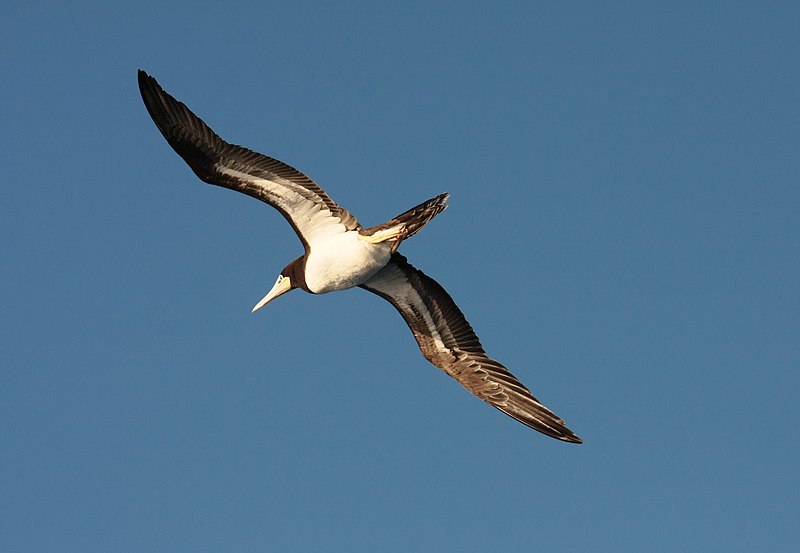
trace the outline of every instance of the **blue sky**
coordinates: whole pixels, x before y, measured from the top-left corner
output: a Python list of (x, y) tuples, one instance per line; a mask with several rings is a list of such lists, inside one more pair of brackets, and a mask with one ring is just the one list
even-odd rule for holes
[[(795, 3), (378, 3), (78, 3), (6, 2), (0, 7), (3, 149), (0, 375), (0, 549), (7, 551), (511, 551), (796, 551), (800, 453), (797, 400), (800, 359), (800, 295), (798, 7)], [(546, 438), (483, 404), (424, 361), (404, 323), (388, 304), (360, 290), (316, 297), (296, 292), (251, 315), (250, 309), (302, 247), (278, 213), (250, 198), (202, 184), (160, 136), (143, 107), (135, 82), (141, 66), (228, 140), (266, 153), (304, 170), (366, 225), (377, 224), (445, 190), (452, 194), (449, 209), (402, 247), (408, 258), (450, 290), (491, 354), (505, 364), (587, 442), (578, 447)]]

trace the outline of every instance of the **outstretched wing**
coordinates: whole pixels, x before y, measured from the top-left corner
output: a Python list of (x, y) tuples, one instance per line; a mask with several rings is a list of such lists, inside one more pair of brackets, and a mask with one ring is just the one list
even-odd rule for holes
[(581, 439), (565, 426), (564, 422), (535, 398), (503, 365), (487, 356), (472, 328), (447, 292), (435, 281), (409, 264), (404, 256), (394, 253), (388, 264), (361, 287), (382, 297), (394, 305), (411, 329), (425, 358), (454, 378), (471, 393), (515, 419), (532, 428), (557, 439), (580, 444)]
[(185, 105), (163, 90), (154, 78), (139, 69), (138, 76), (139, 88), (147, 110), (166, 140), (203, 181), (244, 193), (267, 203), (278, 209), (290, 223), (308, 251), (311, 243), (320, 238), (349, 230), (359, 229), (360, 225), (350, 213), (336, 204), (315, 182), (301, 172), (280, 161), (242, 147), (225, 142)]

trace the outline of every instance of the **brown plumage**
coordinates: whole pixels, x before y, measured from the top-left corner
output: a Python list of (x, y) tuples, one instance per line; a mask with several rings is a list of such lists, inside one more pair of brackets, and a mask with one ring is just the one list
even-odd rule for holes
[(568, 442), (581, 443), (581, 439), (565, 426), (564, 421), (543, 405), (501, 364), (487, 355), (472, 328), (449, 294), (437, 282), (409, 264), (404, 256), (395, 252), (389, 263), (361, 287), (386, 299), (398, 310), (413, 333), (424, 357), (458, 381), (466, 389), (481, 399), (522, 423), (552, 437)]
[(384, 298), (394, 305), (409, 326), (425, 358), (451, 376), (471, 393), (527, 426), (560, 440), (577, 443), (582, 441), (565, 426), (563, 421), (543, 405), (501, 364), (488, 356), (468, 322), (447, 292), (435, 281), (410, 265), (396, 250), (402, 241), (416, 234), (434, 217), (446, 208), (447, 194), (442, 194), (418, 205), (384, 224), (364, 229), (352, 214), (337, 204), (308, 176), (281, 161), (224, 141), (185, 105), (164, 91), (155, 79), (139, 71), (139, 88), (148, 112), (167, 141), (203, 181), (244, 193), (273, 206), (287, 219), (304, 245), (305, 253), (284, 268), (272, 290), (256, 305), (255, 310), (288, 291), (298, 288), (314, 294), (359, 286)]

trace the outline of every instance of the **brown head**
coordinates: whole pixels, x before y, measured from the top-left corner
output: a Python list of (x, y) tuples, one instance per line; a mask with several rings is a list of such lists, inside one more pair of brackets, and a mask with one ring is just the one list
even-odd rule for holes
[(271, 290), (267, 293), (265, 297), (256, 304), (252, 311), (254, 312), (261, 308), (274, 299), (296, 288), (301, 288), (308, 291), (305, 281), (304, 274), (305, 257), (301, 256), (290, 263), (282, 270)]

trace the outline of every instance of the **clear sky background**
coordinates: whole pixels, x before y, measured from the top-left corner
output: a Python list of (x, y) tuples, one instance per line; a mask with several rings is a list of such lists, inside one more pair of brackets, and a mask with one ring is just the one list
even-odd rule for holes
[[(800, 420), (797, 397), (800, 386), (800, 151), (800, 9), (796, 3), (270, 2), (8, 2), (0, 7), (2, 158), (0, 336), (0, 550), (9, 552), (504, 551), (624, 552), (797, 551), (800, 546)], [(227, 139), (276, 157), (305, 171), (366, 225), (377, 224), (445, 190), (452, 194), (450, 208), (404, 246), (402, 252), (451, 291), (492, 355), (504, 363), (586, 441), (581, 447), (550, 440), (485, 405), (423, 359), (404, 323), (388, 304), (360, 289), (318, 297), (296, 292), (250, 314), (284, 265), (303, 250), (280, 214), (256, 200), (201, 183), (161, 137), (142, 105), (135, 80), (141, 66)]]

